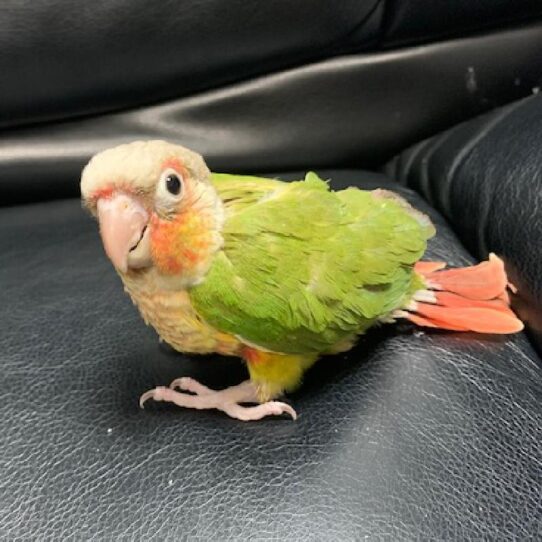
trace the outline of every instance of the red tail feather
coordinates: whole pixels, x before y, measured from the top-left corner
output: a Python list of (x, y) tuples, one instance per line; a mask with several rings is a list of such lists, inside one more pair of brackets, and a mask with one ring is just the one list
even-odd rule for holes
[(405, 317), (418, 325), (460, 331), (473, 331), (483, 333), (492, 333), (505, 334), (518, 332), (523, 329), (523, 324), (509, 307), (509, 297), (507, 291), (508, 281), (502, 260), (490, 253), (489, 260), (470, 267), (441, 271), (446, 265), (439, 262), (420, 262), (415, 265), (415, 271), (423, 277), (429, 292), (425, 290), (417, 293), (414, 297), (414, 301), (407, 307), (407, 312), (399, 311), (398, 315)]
[(500, 297), (490, 300), (475, 300), (466, 298), (450, 292), (438, 291), (435, 295), (437, 305), (453, 308), (470, 308), (474, 307), (481, 308), (490, 309), (502, 312), (509, 313), (510, 312), (509, 303)]
[(503, 293), (506, 289), (508, 281), (502, 260), (493, 254), (491, 254), (488, 260), (481, 263), (475, 266), (428, 273), (421, 271), (419, 272), (428, 280), (428, 284), (432, 289), (452, 292), (469, 299), (486, 300), (494, 299)]

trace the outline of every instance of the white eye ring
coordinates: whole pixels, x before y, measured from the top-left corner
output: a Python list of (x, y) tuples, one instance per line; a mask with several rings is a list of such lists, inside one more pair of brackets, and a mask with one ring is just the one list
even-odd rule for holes
[(161, 206), (168, 207), (180, 201), (184, 194), (184, 180), (182, 175), (174, 169), (168, 168), (161, 174), (156, 192), (157, 203)]

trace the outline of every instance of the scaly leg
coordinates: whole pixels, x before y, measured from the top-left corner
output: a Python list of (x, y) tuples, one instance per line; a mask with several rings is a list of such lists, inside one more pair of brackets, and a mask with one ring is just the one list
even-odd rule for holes
[[(251, 403), (258, 402), (258, 391), (252, 382), (246, 381), (238, 385), (220, 391), (212, 390), (189, 377), (184, 377), (174, 380), (168, 387), (157, 387), (144, 393), (140, 399), (140, 406), (143, 408), (145, 402), (149, 399), (160, 401), (171, 402), (181, 407), (200, 409), (217, 409), (222, 411), (233, 418), (245, 421), (257, 420), (270, 415), (288, 414), (295, 420), (297, 416), (295, 410), (285, 403), (274, 401), (269, 401), (259, 405), (248, 407), (238, 403)], [(179, 392), (176, 388), (194, 393), (195, 395)]]

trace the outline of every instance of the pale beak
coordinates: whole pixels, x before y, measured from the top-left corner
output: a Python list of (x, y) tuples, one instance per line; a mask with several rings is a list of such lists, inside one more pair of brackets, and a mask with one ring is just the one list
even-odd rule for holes
[(130, 252), (136, 250), (145, 235), (149, 218), (148, 212), (135, 197), (122, 193), (116, 193), (112, 197), (99, 199), (97, 203), (97, 211), (103, 245), (106, 253), (116, 269), (124, 273), (128, 270)]

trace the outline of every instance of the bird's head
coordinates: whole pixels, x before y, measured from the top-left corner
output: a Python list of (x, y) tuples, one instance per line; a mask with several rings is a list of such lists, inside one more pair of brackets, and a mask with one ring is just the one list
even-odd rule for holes
[(197, 283), (208, 269), (212, 256), (222, 245), (221, 229), (224, 213), (222, 203), (210, 181), (210, 172), (201, 156), (181, 146), (161, 141), (137, 141), (100, 152), (89, 161), (82, 173), (81, 188), (83, 203), (98, 220), (105, 251), (121, 276), (153, 268), (160, 274), (186, 286)]

